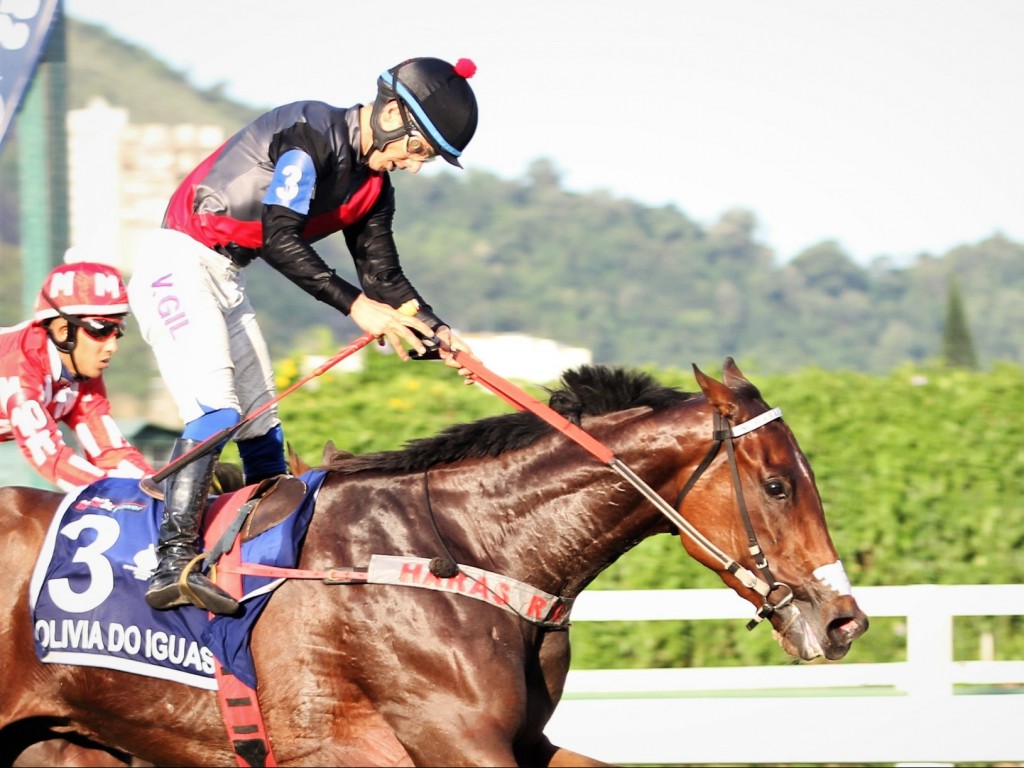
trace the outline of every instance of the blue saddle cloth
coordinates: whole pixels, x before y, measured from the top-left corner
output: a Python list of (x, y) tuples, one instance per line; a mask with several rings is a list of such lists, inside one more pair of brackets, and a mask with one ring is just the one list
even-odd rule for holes
[[(157, 563), (155, 548), (164, 505), (140, 492), (137, 479), (107, 478), (67, 496), (56, 513), (33, 573), (29, 595), (37, 654), (43, 662), (101, 667), (161, 678), (211, 690), (216, 690), (214, 659), (244, 683), (255, 689), (256, 675), (249, 647), (249, 633), (281, 579), (245, 576), (243, 580), (242, 612), (236, 617), (216, 617), (211, 621), (207, 612), (191, 605), (168, 611), (153, 611), (144, 601), (147, 582)], [(325, 472), (312, 470), (302, 476), (308, 491), (299, 506), (282, 522), (242, 545), (242, 562), (294, 568)]]

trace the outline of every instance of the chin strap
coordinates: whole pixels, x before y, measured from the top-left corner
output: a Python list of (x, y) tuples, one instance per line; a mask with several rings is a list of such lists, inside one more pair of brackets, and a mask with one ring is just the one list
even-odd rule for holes
[(44, 291), (42, 296), (47, 302), (67, 323), (67, 339), (62, 342), (57, 340), (49, 324), (44, 325), (49, 339), (58, 351), (69, 356), (74, 379), (78, 381), (84, 381), (89, 378), (82, 375), (78, 370), (74, 354), (79, 322), (62, 311)]
[[(375, 150), (383, 151), (387, 145), (406, 136), (412, 131), (422, 132), (419, 127), (410, 115), (403, 100), (396, 94), (395, 87), (398, 69), (391, 73), (391, 85), (382, 84), (378, 85), (378, 94), (372, 108), (370, 121), (372, 132), (372, 144), (370, 152)], [(389, 101), (395, 101), (398, 105), (402, 120), (402, 124), (399, 128), (389, 131), (384, 130), (380, 123), (380, 115), (383, 109)], [(363, 159), (369, 158), (369, 152)]]
[(395, 130), (385, 131), (380, 124), (380, 113), (388, 101), (396, 100), (401, 106), (402, 102), (396, 97), (388, 97), (383, 93), (379, 93), (371, 111), (372, 144), (368, 153), (363, 157), (364, 162), (374, 150), (383, 151), (387, 145), (407, 135), (407, 124)]

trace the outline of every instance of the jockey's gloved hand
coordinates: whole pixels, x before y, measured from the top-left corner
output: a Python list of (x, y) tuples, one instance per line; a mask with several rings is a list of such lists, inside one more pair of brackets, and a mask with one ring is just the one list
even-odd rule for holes
[(412, 314), (435, 331), (432, 336), (427, 337), (415, 329), (411, 329), (422, 341), (427, 350), (421, 355), (414, 350), (410, 350), (410, 355), (413, 359), (422, 360), (440, 360), (439, 340), (436, 334), (440, 328), (446, 328), (447, 324), (433, 313), (429, 307), (421, 307), (418, 302), (411, 300), (398, 309), (399, 311), (408, 314)]
[(421, 355), (414, 350), (410, 350), (410, 357), (417, 360), (440, 360), (440, 347), (438, 338), (434, 336), (427, 338), (417, 332), (427, 350)]

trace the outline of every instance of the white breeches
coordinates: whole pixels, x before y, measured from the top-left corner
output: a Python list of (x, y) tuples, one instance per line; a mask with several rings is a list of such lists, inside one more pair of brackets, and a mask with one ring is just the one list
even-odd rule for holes
[[(243, 273), (229, 259), (176, 231), (163, 229), (153, 233), (137, 258), (128, 287), (130, 306), (143, 336), (155, 354), (160, 373), (186, 424), (213, 410), (233, 408), (244, 417), (276, 396), (269, 351), (247, 296)], [(279, 423), (276, 408), (270, 408), (237, 432), (235, 440), (261, 436)]]

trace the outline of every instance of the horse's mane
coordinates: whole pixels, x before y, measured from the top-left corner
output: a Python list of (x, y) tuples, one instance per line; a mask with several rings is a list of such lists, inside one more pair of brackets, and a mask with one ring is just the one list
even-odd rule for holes
[[(506, 452), (527, 447), (554, 429), (531, 412), (513, 412), (448, 427), (436, 435), (411, 441), (401, 450), (357, 455), (341, 452), (324, 461), (326, 469), (345, 474), (369, 470), (404, 472), (424, 471), (432, 466), (476, 458), (496, 457)], [(578, 426), (584, 416), (595, 416), (637, 407), (647, 407), (656, 411), (687, 400), (694, 394), (661, 385), (650, 375), (642, 372), (604, 366), (586, 365), (563, 373), (559, 388), (545, 390), (550, 394), (549, 405), (557, 412)]]

